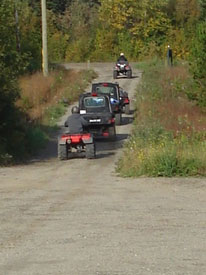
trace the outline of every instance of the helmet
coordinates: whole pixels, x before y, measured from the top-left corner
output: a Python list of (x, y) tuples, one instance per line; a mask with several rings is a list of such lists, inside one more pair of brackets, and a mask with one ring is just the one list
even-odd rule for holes
[(120, 53), (120, 56), (124, 56), (124, 53)]
[(79, 107), (75, 106), (73, 106), (71, 111), (73, 115), (73, 113), (79, 113), (80, 111), (79, 112)]

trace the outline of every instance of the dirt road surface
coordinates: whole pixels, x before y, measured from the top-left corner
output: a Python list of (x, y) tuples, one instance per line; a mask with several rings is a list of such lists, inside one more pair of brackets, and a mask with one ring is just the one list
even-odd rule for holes
[[(206, 274), (206, 179), (190, 178), (149, 178), (127, 179), (118, 177), (115, 173), (115, 164), (122, 150), (122, 145), (130, 132), (132, 116), (124, 116), (124, 125), (117, 127), (118, 140), (114, 142), (97, 142), (97, 160), (75, 159), (60, 162), (57, 158), (56, 145), (56, 138), (49, 144), (47, 149), (28, 164), (0, 169), (0, 275), (98, 275), (175, 274), (189, 275)], [(97, 81), (112, 81), (112, 70), (113, 64), (100, 64), (67, 64), (67, 68), (74, 68), (79, 69), (88, 66), (95, 69), (99, 74)], [(142, 74), (133, 68), (134, 79), (121, 78), (117, 80), (129, 93), (133, 101), (136, 87)], [(58, 122), (62, 126), (67, 114)]]

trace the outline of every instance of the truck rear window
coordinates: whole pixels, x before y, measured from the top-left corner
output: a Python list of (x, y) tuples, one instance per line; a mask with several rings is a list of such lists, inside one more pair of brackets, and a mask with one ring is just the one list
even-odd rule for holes
[(103, 97), (88, 97), (84, 98), (84, 104), (85, 108), (94, 108), (105, 107), (105, 98)]
[(109, 86), (96, 86), (95, 88), (95, 92), (99, 94), (99, 93), (111, 95), (109, 96), (116, 98), (117, 96), (117, 92), (115, 87)]

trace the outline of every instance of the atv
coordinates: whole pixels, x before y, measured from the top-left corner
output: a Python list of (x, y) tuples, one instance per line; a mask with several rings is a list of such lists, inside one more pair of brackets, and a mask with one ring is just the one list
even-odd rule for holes
[(132, 78), (132, 71), (131, 67), (128, 62), (129, 61), (119, 61), (119, 62), (115, 64), (115, 66), (113, 70), (113, 78), (116, 79), (117, 79), (117, 77), (122, 75), (127, 77), (128, 78)]
[(58, 141), (58, 158), (61, 160), (65, 160), (77, 155), (86, 156), (87, 159), (91, 159), (95, 158), (96, 154), (96, 150), (94, 140), (93, 141), (93, 137), (90, 133), (72, 134), (68, 134), (70, 133), (61, 135)]
[(122, 116), (123, 106), (120, 94), (120, 88), (118, 83), (102, 82), (98, 82), (100, 83), (93, 83), (92, 86), (92, 92), (90, 93), (94, 93), (98, 95), (107, 95), (110, 99), (113, 113), (114, 111), (115, 117), (115, 121), (116, 125), (121, 125), (122, 121)]
[(102, 137), (109, 138), (112, 140), (116, 140), (115, 118), (114, 114), (112, 110), (110, 100), (108, 96), (106, 95), (98, 95), (95, 93), (85, 93), (81, 95), (79, 99), (79, 103), (80, 113), (87, 122), (87, 126), (85, 126), (85, 131), (86, 131), (94, 135), (94, 138)]

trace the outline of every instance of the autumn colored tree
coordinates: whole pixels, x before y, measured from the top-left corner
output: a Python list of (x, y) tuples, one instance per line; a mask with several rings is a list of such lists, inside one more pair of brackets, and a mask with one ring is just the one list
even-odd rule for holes
[(66, 10), (65, 17), (67, 17), (68, 27), (68, 44), (65, 57), (67, 61), (84, 61), (88, 59), (90, 55), (93, 51), (95, 42), (94, 39), (98, 24), (98, 12), (99, 4), (94, 1), (77, 0), (73, 0), (70, 5)]
[(152, 2), (145, 0), (136, 1), (128, 0), (130, 1), (118, 0), (110, 1), (102, 0), (99, 14), (100, 12), (101, 27), (103, 31), (111, 33), (112, 30), (115, 35), (115, 40), (116, 44), (112, 48), (117, 55), (120, 49), (120, 48), (129, 56), (134, 59), (138, 58), (141, 55), (146, 55), (150, 54), (150, 50), (154, 54), (161, 54), (161, 47), (167, 36), (168, 31), (170, 28), (170, 20), (164, 10), (166, 6), (165, 1), (161, 0)]
[(197, 0), (176, 0), (175, 10), (176, 24), (181, 27), (189, 24), (190, 25), (197, 21), (197, 20), (199, 16), (199, 1)]

